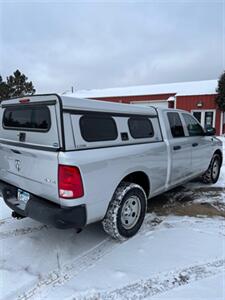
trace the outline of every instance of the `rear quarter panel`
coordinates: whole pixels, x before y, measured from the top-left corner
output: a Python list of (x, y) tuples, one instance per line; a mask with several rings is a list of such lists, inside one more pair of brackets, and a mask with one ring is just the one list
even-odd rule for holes
[(113, 147), (66, 152), (61, 152), (59, 156), (59, 164), (74, 165), (79, 167), (81, 172), (84, 188), (84, 197), (74, 200), (65, 200), (61, 199), (61, 206), (72, 206), (86, 203), (88, 219), (88, 223), (94, 222), (103, 218), (107, 210), (110, 201), (116, 188), (124, 177), (133, 172), (138, 171), (143, 171), (149, 177), (150, 183), (150, 195), (164, 189), (167, 175), (167, 148), (164, 142), (157, 142), (153, 143), (134, 145)]

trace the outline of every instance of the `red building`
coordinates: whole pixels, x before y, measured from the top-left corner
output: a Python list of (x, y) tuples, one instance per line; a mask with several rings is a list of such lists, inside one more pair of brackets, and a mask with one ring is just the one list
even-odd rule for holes
[(209, 80), (205, 81), (199, 81), (164, 84), (127, 87), (105, 89), (93, 90), (83, 90), (75, 92), (75, 96), (83, 98), (95, 99), (99, 100), (135, 104), (149, 106), (153, 105), (158, 107), (183, 109), (192, 113), (199, 121), (203, 127), (210, 125), (216, 128), (217, 135), (221, 135), (225, 134), (225, 114), (219, 110), (215, 102), (216, 94), (216, 89), (218, 84), (217, 80)]

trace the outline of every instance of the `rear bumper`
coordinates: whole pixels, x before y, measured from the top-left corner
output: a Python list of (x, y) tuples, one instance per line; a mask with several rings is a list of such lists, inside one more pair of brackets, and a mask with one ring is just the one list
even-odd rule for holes
[(0, 180), (0, 195), (2, 195), (5, 202), (12, 210), (25, 217), (29, 217), (42, 223), (52, 225), (57, 228), (63, 229), (72, 228), (83, 228), (86, 224), (87, 215), (86, 214), (86, 209), (85, 205), (80, 205), (75, 207), (69, 208), (63, 208), (58, 205), (47, 200), (36, 196), (31, 194), (30, 200), (29, 200), (24, 208), (21, 208), (21, 206), (17, 199), (17, 187), (8, 184)]

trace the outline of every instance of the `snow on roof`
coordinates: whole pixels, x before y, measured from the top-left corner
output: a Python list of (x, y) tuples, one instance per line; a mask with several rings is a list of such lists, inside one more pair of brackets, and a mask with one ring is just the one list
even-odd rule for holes
[(99, 89), (87, 90), (79, 90), (72, 94), (67, 94), (67, 96), (71, 96), (81, 98), (98, 98), (111, 97), (134, 96), (141, 95), (172, 94), (176, 94), (177, 96), (184, 95), (198, 95), (215, 94), (218, 83), (218, 80), (205, 80), (203, 81), (179, 82), (175, 83), (161, 84), (146, 85), (134, 86), (115, 88)]

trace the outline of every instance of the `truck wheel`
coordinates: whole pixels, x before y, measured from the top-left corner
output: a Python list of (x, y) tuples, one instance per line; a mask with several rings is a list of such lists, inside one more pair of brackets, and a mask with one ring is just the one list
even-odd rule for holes
[(207, 184), (216, 183), (219, 177), (220, 173), (221, 163), (221, 159), (219, 155), (218, 154), (214, 154), (209, 166), (207, 170), (202, 176), (202, 181)]
[(145, 216), (147, 203), (147, 198), (145, 192), (142, 187), (137, 184), (132, 183), (122, 182), (117, 188), (110, 203), (105, 217), (102, 222), (105, 232), (111, 236), (115, 239), (122, 241), (133, 236), (137, 233), (141, 226), (143, 222)]

